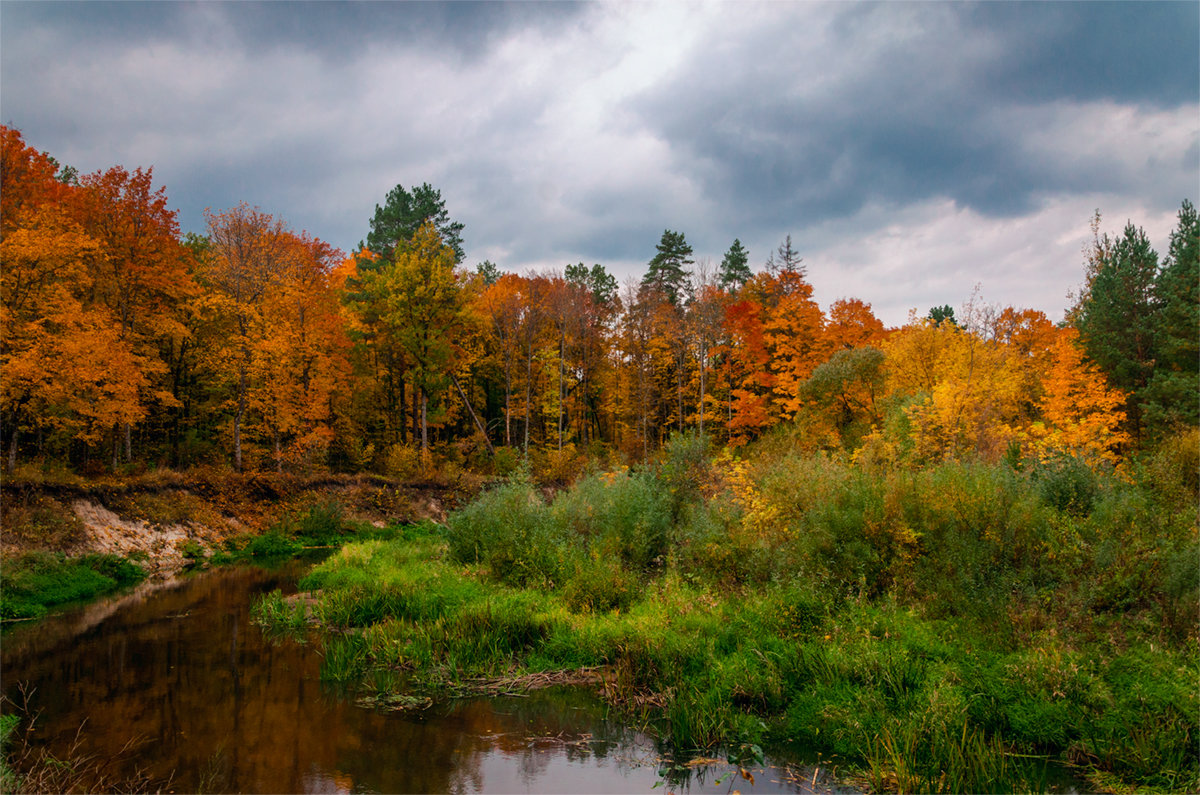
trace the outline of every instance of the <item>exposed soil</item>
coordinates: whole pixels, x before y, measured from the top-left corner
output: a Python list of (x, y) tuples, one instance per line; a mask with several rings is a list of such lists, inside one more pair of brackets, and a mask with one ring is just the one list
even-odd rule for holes
[(75, 555), (98, 552), (141, 558), (152, 577), (168, 576), (187, 565), (198, 550), (210, 551), (238, 543), (237, 538), (262, 534), (285, 517), (314, 504), (337, 501), (349, 519), (381, 525), (429, 520), (440, 522), (481, 487), (481, 483), (400, 482), (372, 475), (303, 477), (269, 474), (201, 473), (195, 476), (167, 471), (130, 479), (43, 483), (5, 481), (0, 487), (0, 550), (5, 556), (35, 549)]

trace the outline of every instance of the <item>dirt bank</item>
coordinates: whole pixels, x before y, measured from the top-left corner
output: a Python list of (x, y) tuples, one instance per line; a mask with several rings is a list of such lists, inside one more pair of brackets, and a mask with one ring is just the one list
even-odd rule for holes
[(372, 475), (304, 477), (264, 474), (158, 472), (136, 478), (107, 480), (42, 482), (8, 480), (0, 485), (0, 550), (5, 556), (35, 549), (76, 555), (100, 551), (143, 559), (150, 574), (164, 577), (182, 568), (197, 552), (227, 548), (266, 530), (311, 505), (337, 502), (348, 520), (385, 524), (426, 520), (443, 521), (446, 514), (481, 488), (481, 483), (398, 482)]

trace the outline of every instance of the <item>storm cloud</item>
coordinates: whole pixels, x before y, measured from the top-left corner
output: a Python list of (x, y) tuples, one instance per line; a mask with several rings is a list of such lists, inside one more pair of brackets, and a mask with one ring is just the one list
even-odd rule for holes
[(452, 216), (464, 222), (468, 262), (490, 259), (509, 271), (599, 261), (623, 278), (640, 276), (664, 227), (684, 232), (700, 257), (716, 261), (737, 236), (759, 264), (788, 233), (802, 254), (822, 305), (851, 294), (872, 303), (888, 323), (900, 323), (909, 309), (961, 303), (978, 283), (985, 300), (1043, 309), (1057, 319), (1082, 270), (1079, 250), (1096, 207), (1114, 232), (1132, 218), (1162, 247), (1182, 198), (1196, 199), (1200, 168), (1200, 6), (1194, 3), (787, 4), (349, 3), (4, 3), (0, 7), (0, 115), (33, 145), (86, 172), (116, 165), (153, 166), (186, 230), (203, 231), (203, 208), (222, 209), (245, 200), (349, 251), (365, 237), (373, 208), (394, 185), (430, 182), (441, 190)]

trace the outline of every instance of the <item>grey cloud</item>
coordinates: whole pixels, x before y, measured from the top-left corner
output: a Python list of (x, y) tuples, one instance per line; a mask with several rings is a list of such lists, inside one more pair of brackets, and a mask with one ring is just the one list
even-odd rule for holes
[(224, 2), (217, 0), (201, 2), (18, 2), (4, 2), (4, 21), (16, 29), (52, 28), (68, 39), (97, 42), (116, 47), (171, 41), (206, 40), (211, 45), (253, 50), (300, 48), (334, 62), (357, 58), (368, 45), (415, 46), (470, 59), (481, 54), (513, 28), (532, 26), (554, 27), (571, 21), (583, 12), (582, 4), (544, 2), (510, 3), (488, 2)]
[(698, 174), (707, 191), (738, 207), (738, 221), (761, 228), (810, 223), (851, 214), (873, 199), (902, 203), (945, 197), (990, 215), (1011, 216), (1028, 212), (1049, 192), (1119, 190), (1121, 175), (1101, 169), (1082, 172), (1061, 161), (1037, 160), (1024, 150), (1021, 106), (1041, 101), (1106, 99), (1160, 106), (1197, 100), (1196, 4), (990, 4), (972, 5), (853, 5), (834, 8), (832, 22), (814, 31), (800, 19), (781, 19), (736, 42), (723, 41), (700, 47), (676, 79), (630, 101), (644, 123), (670, 141), (684, 170), (696, 161), (707, 164)]
[[(1196, 102), (1196, 5), (790, 4), (696, 6), (697, 28), (661, 32), (664, 44), (695, 40), (694, 49), (666, 77), (616, 106), (590, 102), (589, 85), (617, 95), (630, 42), (622, 40), (626, 22), (653, 41), (655, 6), (551, 3), (303, 3), (67, 4), (2, 2), (3, 119), (22, 129), (31, 143), (86, 171), (113, 165), (154, 165), (186, 229), (201, 230), (203, 207), (223, 209), (245, 199), (345, 249), (364, 239), (373, 207), (395, 185), (429, 182), (441, 190), (452, 216), (464, 222), (468, 262), (491, 256), (508, 269), (582, 261), (641, 273), (664, 227), (684, 231), (698, 254), (718, 260), (736, 235), (760, 264), (788, 231), (806, 257), (834, 243), (829, 230), (860, 240), (907, 206), (949, 199), (994, 221), (1026, 217), (1055, 194), (1137, 195), (1143, 206), (1178, 205), (1176, 191), (1199, 173), (1195, 134), (1139, 162), (1134, 152), (1112, 167), (1123, 129), (1140, 130), (1146, 110)], [(1101, 100), (1132, 108), (1132, 118), (1107, 130), (1103, 143), (1073, 151), (1068, 137), (1088, 133), (1087, 122), (1071, 116), (1070, 103)], [(879, 269), (879, 263), (842, 257), (839, 268)]]
[(1076, 3), (1008, 2), (972, 4), (964, 7), (964, 19), (973, 32), (1000, 35), (1007, 57), (988, 63), (979, 76), (992, 94), (1013, 100), (1104, 99), (1169, 107), (1195, 102), (1200, 94), (1200, 4), (1193, 2), (1082, 2)]

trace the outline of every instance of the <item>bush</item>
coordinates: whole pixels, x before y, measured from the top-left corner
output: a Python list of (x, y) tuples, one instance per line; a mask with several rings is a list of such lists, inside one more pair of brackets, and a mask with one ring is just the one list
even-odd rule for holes
[(298, 537), (310, 540), (317, 545), (327, 545), (334, 542), (344, 531), (344, 509), (338, 501), (332, 499), (312, 505), (298, 518), (293, 533)]
[(1142, 480), (1145, 487), (1157, 495), (1164, 504), (1170, 507), (1195, 512), (1196, 505), (1200, 502), (1200, 428), (1193, 428), (1165, 438), (1147, 459)]
[(300, 551), (301, 547), (300, 543), (291, 538), (285, 536), (277, 529), (272, 529), (271, 531), (252, 539), (243, 550), (244, 555), (257, 558), (276, 558), (294, 555)]
[(494, 449), (494, 454), (491, 459), (491, 470), (494, 475), (506, 477), (517, 472), (521, 464), (521, 453), (517, 448), (501, 446)]
[(1079, 517), (1086, 517), (1091, 513), (1098, 494), (1098, 487), (1096, 475), (1086, 462), (1074, 456), (1065, 456), (1046, 462), (1036, 469), (1034, 475), (1038, 482), (1038, 490), (1043, 501), (1048, 505), (1062, 512)]
[(473, 502), (450, 518), (446, 534), (451, 558), (466, 563), (486, 563), (494, 576), (505, 582), (516, 585), (550, 585), (558, 574), (558, 545), (555, 541), (546, 507), (527, 482), (515, 481), (486, 492)]
[(582, 472), (586, 464), (586, 457), (579, 453), (573, 443), (567, 443), (560, 449), (548, 449), (532, 455), (535, 472), (540, 480), (547, 483), (564, 484), (572, 483)]
[(663, 448), (660, 459), (652, 471), (662, 488), (671, 496), (671, 517), (677, 520), (684, 506), (700, 497), (700, 485), (708, 479), (711, 470), (709, 452), (709, 438), (695, 430), (673, 433)]
[(781, 562), (780, 555), (752, 530), (742, 523), (742, 513), (738, 506), (724, 500), (715, 503), (698, 503), (688, 506), (677, 528), (680, 541), (676, 554), (678, 569), (685, 579), (729, 587), (768, 582), (777, 568), (787, 568), (787, 564)]
[(68, 505), (46, 496), (36, 495), (20, 503), (9, 503), (6, 493), (3, 514), (3, 531), (9, 542), (18, 541), (44, 548), (67, 549), (84, 538), (85, 528), (83, 523)]
[(606, 473), (584, 477), (570, 490), (560, 493), (551, 508), (553, 520), (564, 536), (578, 536), (584, 548), (616, 552), (627, 565), (641, 571), (663, 563), (668, 547), (671, 522), (670, 499), (657, 479), (645, 473)]
[(421, 462), (420, 451), (418, 447), (404, 444), (394, 444), (388, 448), (384, 464), (386, 472), (389, 476), (401, 480), (412, 480), (422, 475), (423, 469)]

